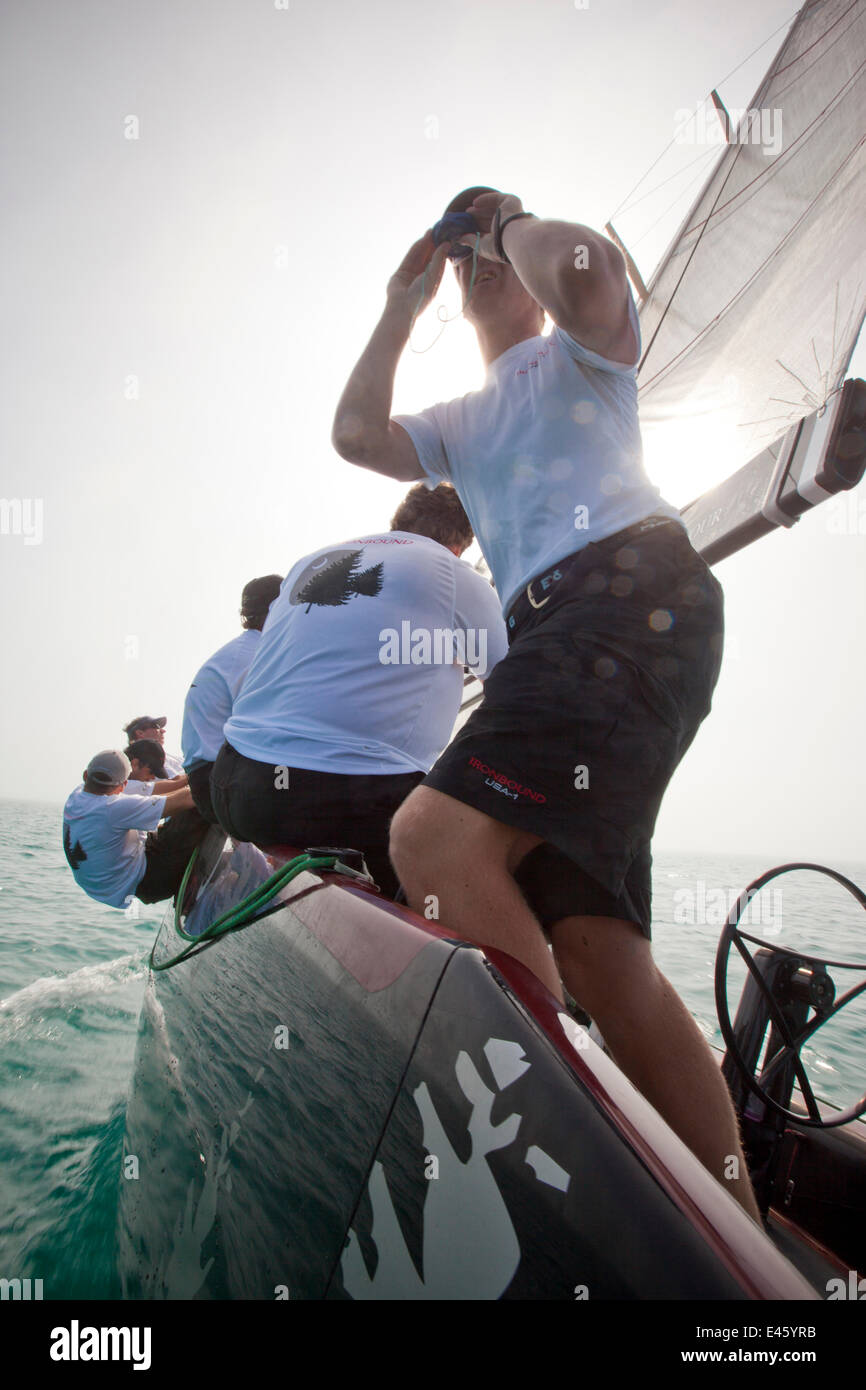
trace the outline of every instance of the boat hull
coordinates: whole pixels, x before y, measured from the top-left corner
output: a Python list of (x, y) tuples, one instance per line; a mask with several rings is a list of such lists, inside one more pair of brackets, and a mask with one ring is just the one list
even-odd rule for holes
[[(447, 938), (441, 930), (345, 879), (304, 873), (275, 913), (219, 940), (148, 980), (128, 1113), (120, 1217), (121, 1274), (126, 1298), (211, 1299), (730, 1299), (815, 1295), (550, 996), (532, 1000), (533, 982), (516, 963)], [(167, 921), (156, 946), (157, 961), (177, 952), (179, 940)]]

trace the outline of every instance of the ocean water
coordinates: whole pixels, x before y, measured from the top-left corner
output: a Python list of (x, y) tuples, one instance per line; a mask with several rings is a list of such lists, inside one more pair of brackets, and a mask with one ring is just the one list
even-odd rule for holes
[[(116, 1232), (124, 1119), (148, 956), (165, 908), (140, 905), (137, 917), (94, 903), (75, 886), (60, 841), (60, 807), (0, 801), (0, 1278), (42, 1278), (44, 1298), (95, 1299), (121, 1296), (116, 1266)], [(721, 1045), (712, 990), (716, 947), (731, 899), (773, 862), (758, 858), (658, 854), (654, 874), (654, 947), (656, 959), (687, 1003), (710, 1042)], [(862, 971), (832, 971), (839, 992), (866, 977), (866, 914), (846, 891), (819, 875), (798, 873), (772, 883), (750, 906), (744, 929), (764, 942), (864, 965)], [(839, 1106), (848, 1106), (862, 1093), (866, 1036), (866, 995), (861, 996), (811, 1040), (803, 1054), (816, 1094)], [(866, 866), (836, 863), (832, 866), (866, 888)], [(731, 970), (730, 999), (733, 1014), (745, 971), (739, 964)]]

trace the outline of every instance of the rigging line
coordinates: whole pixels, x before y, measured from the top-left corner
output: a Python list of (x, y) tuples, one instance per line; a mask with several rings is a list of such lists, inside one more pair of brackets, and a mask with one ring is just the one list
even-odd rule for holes
[(684, 353), (710, 331), (727, 311), (745, 292), (761, 272), (778, 253), (795, 232), (848, 162), (852, 159), (866, 139), (865, 135), (848, 154), (782, 239), (755, 270), (748, 280), (717, 313), (712, 320), (641, 388), (644, 394), (682, 357)]
[(812, 396), (812, 389), (794, 370), (789, 367), (780, 359), (776, 358), (777, 364), (781, 367), (783, 371), (794, 378), (802, 387), (804, 391), (808, 396)]
[[(793, 144), (772, 162), (767, 168), (757, 175), (736, 194), (712, 214), (714, 221), (713, 232), (717, 233), (724, 223), (736, 214), (741, 213), (746, 203), (759, 193), (764, 191), (765, 185), (758, 187), (762, 179), (769, 179), (776, 176), (786, 168), (787, 156), (791, 154), (800, 140), (806, 137), (806, 144), (817, 131), (812, 129), (821, 118), (829, 113), (831, 107), (842, 92), (837, 92), (828, 104), (801, 133)], [(686, 232), (680, 233), (683, 237), (697, 229), (702, 224), (698, 221)], [(854, 154), (863, 138), (849, 153)], [(752, 192), (744, 197), (751, 188)], [(866, 62), (860, 65), (866, 67)]]
[(698, 105), (694, 113), (677, 127), (672, 138), (620, 203), (609, 216), (608, 221), (612, 221), (619, 213), (628, 199), (632, 196), (677, 140), (681, 131), (685, 130), (695, 118), (702, 106), (706, 104), (707, 98), (704, 98)]
[(681, 284), (695, 255), (700, 244), (716, 205), (721, 197), (727, 182), (732, 176), (743, 147), (739, 146), (731, 162), (731, 166), (721, 184), (714, 203), (702, 226), (678, 279), (671, 292), (667, 302), (645, 351), (638, 366), (638, 378), (641, 369), (648, 356)]
[[(704, 168), (702, 168), (680, 192), (678, 196), (655, 220), (640, 236), (633, 240), (629, 239), (629, 246), (634, 247), (638, 246), (673, 209), (676, 205), (704, 176)], [(716, 151), (712, 151), (713, 157)]]
[(774, 77), (779, 76), (797, 63), (818, 44), (855, 8), (862, 0), (853, 0), (847, 9), (819, 36), (805, 49), (788, 63), (776, 70)]
[[(826, 373), (823, 373), (817, 354), (814, 337), (810, 337), (810, 344), (815, 365), (819, 376), (826, 376)], [(838, 295), (838, 281), (837, 283), (837, 297)]]
[[(681, 240), (701, 227), (705, 227), (712, 217), (716, 216), (716, 226), (719, 226), (719, 215), (727, 209), (731, 209), (747, 191), (762, 180), (776, 174), (783, 165), (783, 161), (790, 162), (790, 157), (807, 135), (816, 133), (812, 128), (826, 115), (866, 65), (865, 59), (842, 87), (829, 100), (825, 106), (800, 133), (790, 146), (724, 203), (720, 207), (713, 206), (706, 218), (683, 230)], [(862, 139), (854, 149), (859, 148)]]
[(691, 161), (673, 174), (649, 190), (639, 198), (618, 210), (618, 215), (623, 216), (658, 191), (693, 167), (698, 161), (705, 160), (709, 154), (715, 155), (715, 147), (713, 146), (708, 149), (705, 149)]
[[(642, 389), (644, 395), (673, 367), (682, 356), (713, 328), (732, 305), (741, 297), (798, 228), (800, 223), (810, 212), (829, 185), (857, 150), (850, 153), (809, 205), (795, 224), (781, 241), (757, 268), (749, 279), (718, 312), (710, 323), (706, 326), (653, 376)], [(838, 281), (836, 293), (838, 298)]]
[[(740, 144), (737, 148), (727, 173), (722, 181), (708, 217), (697, 238), (656, 326), (649, 343), (638, 364), (638, 375), (646, 359), (660, 330), (678, 290), (702, 239), (709, 219), (712, 215), (728, 181), (736, 168), (739, 157), (744, 147)], [(794, 23), (774, 59), (774, 63), (765, 75), (755, 97), (761, 100), (770, 89), (775, 77), (776, 70), (775, 65), (779, 63), (798, 24), (799, 18)], [(657, 273), (651, 278), (650, 293), (652, 293)], [(718, 169), (722, 168), (726, 152), (720, 159)], [(681, 243), (682, 237), (678, 236), (675, 240)], [(711, 173), (710, 182), (715, 177)]]
[[(704, 97), (693, 114), (677, 128), (671, 140), (662, 151), (610, 215), (607, 221), (612, 221), (619, 213), (627, 201), (648, 176), (671, 147), (676, 141), (680, 131), (685, 129), (695, 117), (702, 106), (706, 105), (708, 98)], [(777, 33), (791, 25), (799, 13), (799, 8), (773, 31), (749, 54), (727, 74), (715, 84), (717, 89), (732, 76), (774, 38)]]
[(784, 86), (773, 92), (772, 97), (775, 103), (784, 93), (790, 90), (803, 80), (807, 73), (820, 63), (858, 22), (859, 16), (855, 15), (850, 24), (827, 47), (822, 53), (818, 54), (808, 66), (800, 73), (795, 76)]

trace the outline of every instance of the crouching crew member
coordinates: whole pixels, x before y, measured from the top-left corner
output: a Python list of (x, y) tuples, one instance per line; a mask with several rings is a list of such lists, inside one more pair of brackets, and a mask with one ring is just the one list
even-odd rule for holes
[[(63, 816), (63, 845), (77, 884), (94, 900), (122, 909), (135, 897), (146, 903), (158, 902), (175, 894), (190, 856), (209, 827), (194, 808), (188, 787), (167, 795), (147, 796), (124, 794), (131, 767), (126, 755), (116, 750), (106, 750), (93, 757), (83, 775), (83, 782), (67, 798)], [(168, 815), (172, 820), (157, 829), (161, 820)]]
[(171, 779), (182, 774), (184, 770), (182, 760), (175, 754), (166, 752), (164, 748), (166, 717), (141, 716), (131, 721), (124, 729), (129, 743), (142, 739), (155, 740), (163, 750), (164, 762), (167, 776)]
[(137, 739), (123, 750), (131, 765), (131, 775), (127, 782), (125, 790), (127, 795), (166, 795), (186, 787), (188, 779), (185, 774), (171, 778), (167, 778), (164, 760), (164, 751), (157, 741), (146, 739)]
[(507, 642), (496, 596), (490, 584), (458, 558), (472, 541), (472, 530), (455, 490), (448, 485), (431, 490), (414, 487), (393, 518), (391, 532), (351, 539), (302, 558), (287, 576), (225, 730), (225, 740), (211, 775), (211, 797), (221, 825), (234, 837), (264, 846), (349, 846), (363, 851), (373, 876), (384, 891), (393, 895), (398, 885), (388, 857), (388, 827), (394, 811), (425, 774), (449, 738), (462, 696), (464, 665), (482, 678), (505, 653)]
[(278, 574), (253, 579), (243, 588), (240, 612), (244, 630), (212, 655), (197, 672), (186, 697), (182, 729), (183, 761), (194, 803), (205, 819), (217, 823), (210, 796), (210, 774), (224, 739), (224, 725), (231, 715), (233, 704), (255, 655), (270, 606), (279, 593), (282, 579)]

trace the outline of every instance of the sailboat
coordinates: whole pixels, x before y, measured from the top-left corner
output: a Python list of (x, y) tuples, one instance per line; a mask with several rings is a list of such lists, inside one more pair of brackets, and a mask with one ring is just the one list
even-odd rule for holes
[[(866, 1268), (866, 1097), (842, 1116), (814, 1097), (800, 1057), (803, 1044), (859, 987), (836, 998), (839, 971), (856, 963), (820, 960), (752, 939), (740, 926), (744, 907), (777, 870), (745, 888), (721, 937), (717, 990), (727, 1051), (722, 1065), (739, 1111), (765, 1231), (752, 1222), (619, 1072), (598, 1038), (514, 959), (455, 939), (444, 925), (383, 897), (352, 848), (235, 845), (215, 828), (206, 841), (153, 946), (127, 1115), (120, 1214), (120, 1261), (125, 1297), (136, 1299), (793, 1299), (821, 1299)], [(866, 58), (866, 14), (859, 0), (811, 0), (798, 12), (744, 119), (736, 125), (716, 100), (727, 138), (719, 159), (647, 287), (634, 268), (645, 348), (639, 376), (644, 424), (688, 417), (723, 423), (731, 440), (729, 476), (682, 510), (693, 543), (712, 564), (858, 484), (866, 468), (866, 382), (844, 378), (864, 315), (864, 139), (858, 132)], [(732, 1022), (723, 990), (730, 949), (747, 961), (746, 986)], [(750, 137), (756, 113), (770, 110), (781, 120), (780, 149), (770, 156)], [(863, 891), (830, 868), (827, 872), (866, 907)], [(469, 682), (464, 707), (481, 697)]]

